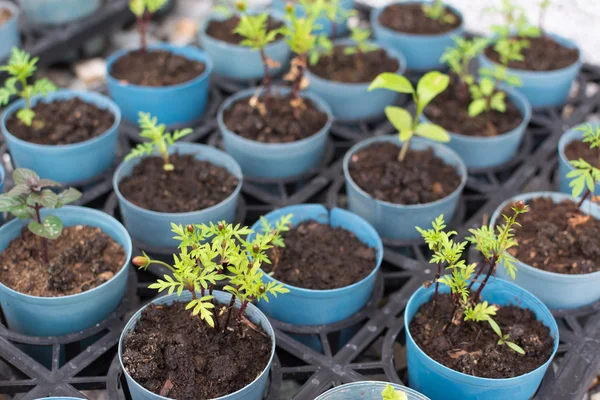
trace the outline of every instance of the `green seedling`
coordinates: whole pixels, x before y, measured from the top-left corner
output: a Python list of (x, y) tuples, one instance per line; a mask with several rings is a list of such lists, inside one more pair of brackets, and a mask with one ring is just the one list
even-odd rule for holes
[(322, 6), (324, 15), (331, 23), (331, 33), (330, 38), (337, 38), (337, 24), (344, 23), (350, 18), (357, 15), (357, 11), (353, 9), (351, 10), (346, 10), (341, 7), (341, 0), (324, 0)]
[(32, 58), (28, 53), (17, 48), (13, 47), (11, 53), (8, 64), (0, 67), (0, 71), (6, 71), (10, 76), (4, 83), (4, 87), (0, 88), (0, 105), (7, 105), (11, 96), (15, 95), (21, 98), (25, 101), (25, 107), (17, 111), (16, 117), (27, 126), (32, 126), (38, 129), (44, 126), (43, 121), (34, 121), (35, 113), (32, 109), (31, 99), (36, 95), (45, 96), (57, 90), (56, 86), (50, 80), (43, 78), (36, 81), (32, 84), (28, 84), (28, 79), (36, 72), (37, 57)]
[(351, 40), (353, 41), (353, 45), (345, 46), (344, 53), (348, 55), (355, 55), (356, 67), (358, 71), (362, 71), (364, 67), (364, 54), (377, 50), (379, 48), (374, 44), (368, 42), (371, 33), (370, 30), (357, 27), (351, 30)]
[(124, 159), (128, 160), (146, 155), (152, 154), (155, 149), (159, 151), (164, 163), (163, 167), (165, 171), (172, 171), (174, 167), (169, 160), (169, 147), (175, 143), (176, 141), (193, 132), (191, 128), (187, 128), (169, 133), (165, 133), (166, 125), (162, 124), (158, 124), (157, 118), (152, 116), (148, 113), (139, 112), (139, 124), (141, 129), (140, 136), (149, 139), (149, 141), (137, 145)]
[(430, 123), (420, 123), (420, 117), (424, 109), (436, 96), (444, 91), (448, 86), (450, 80), (448, 76), (437, 71), (433, 71), (426, 74), (419, 80), (416, 90), (408, 79), (400, 75), (392, 73), (383, 73), (377, 76), (368, 88), (369, 91), (382, 88), (402, 93), (407, 93), (411, 94), (416, 105), (416, 114), (414, 119), (408, 111), (400, 107), (390, 106), (386, 107), (385, 112), (387, 117), (394, 127), (398, 130), (400, 141), (403, 142), (399, 157), (399, 161), (403, 162), (410, 146), (410, 142), (413, 136), (417, 135), (428, 139), (440, 142), (450, 142), (450, 137), (446, 130), (438, 125)]
[(309, 52), (309, 61), (310, 65), (317, 65), (321, 57), (326, 56), (331, 56), (333, 53), (334, 46), (332, 41), (326, 35), (322, 34), (317, 37), (315, 45)]
[(456, 17), (452, 13), (448, 12), (446, 7), (441, 0), (435, 0), (430, 4), (424, 4), (421, 6), (424, 14), (429, 18), (446, 24), (452, 24), (456, 22)]
[(598, 148), (598, 156), (597, 165), (595, 166), (582, 159), (569, 161), (576, 169), (567, 173), (567, 178), (571, 178), (570, 186), (572, 189), (572, 194), (574, 198), (578, 197), (585, 191), (584, 195), (580, 200), (577, 208), (581, 208), (582, 204), (590, 195), (594, 193), (596, 182), (600, 182), (600, 126), (593, 127), (590, 123), (575, 129), (583, 133), (583, 137), (582, 141), (589, 144), (590, 149)]
[(140, 48), (145, 52), (147, 48), (147, 27), (152, 15), (165, 5), (168, 0), (129, 0), (129, 6), (130, 10), (136, 17), (138, 31), (140, 35)]
[(469, 65), (472, 60), (488, 46), (489, 42), (487, 38), (480, 38), (468, 39), (460, 37), (453, 37), (455, 45), (446, 49), (441, 58), (440, 61), (448, 64), (452, 72), (454, 72), (466, 89), (466, 87), (474, 82), (474, 78), (469, 72)]
[(387, 384), (381, 394), (382, 398), (382, 400), (406, 400), (408, 399), (405, 393), (398, 390), (396, 390), (389, 384)]
[(59, 237), (63, 229), (63, 224), (57, 216), (49, 215), (42, 218), (40, 212), (42, 208), (56, 209), (77, 200), (81, 197), (81, 193), (75, 189), (69, 188), (59, 193), (55, 193), (51, 188), (62, 186), (53, 180), (40, 178), (34, 171), (18, 167), (13, 173), (13, 179), (15, 186), (8, 192), (0, 195), (0, 212), (8, 212), (20, 219), (26, 220), (31, 219), (28, 225), (28, 229), (40, 238), (41, 256), (42, 260), (45, 264), (49, 264), (47, 240), (54, 240)]
[(482, 78), (478, 83), (476, 82), (470, 85), (469, 88), (472, 99), (468, 109), (468, 113), (471, 118), (479, 115), (484, 112), (488, 112), (492, 110), (498, 111), (504, 113), (506, 110), (506, 102), (505, 104), (506, 93), (501, 91), (496, 90), (494, 81), (489, 78)]
[(495, 66), (492, 68), (479, 68), (479, 75), (483, 77), (487, 77), (495, 80), (497, 84), (503, 83), (509, 86), (514, 87), (518, 87), (522, 86), (521, 80), (518, 76), (509, 74), (507, 68), (503, 66)]
[(468, 305), (465, 309), (464, 314), (464, 321), (484, 322), (488, 322), (493, 331), (499, 336), (498, 345), (506, 345), (514, 351), (520, 354), (524, 355), (525, 351), (517, 344), (509, 340), (510, 336), (507, 334), (503, 334), (499, 326), (492, 317), (496, 315), (498, 307), (494, 305), (488, 305), (487, 301), (480, 303), (475, 306)]

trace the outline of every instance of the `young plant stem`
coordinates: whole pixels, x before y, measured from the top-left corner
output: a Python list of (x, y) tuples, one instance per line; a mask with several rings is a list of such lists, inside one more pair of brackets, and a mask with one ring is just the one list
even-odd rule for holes
[(410, 146), (410, 138), (403, 143), (398, 159), (401, 162), (403, 162), (405, 158), (407, 153)]
[(244, 315), (245, 309), (246, 309), (249, 302), (253, 300), (244, 300), (241, 307), (240, 308), (239, 315), (238, 313), (238, 318), (240, 318)]
[[(43, 261), (47, 266), (49, 263), (49, 258), (48, 253), (47, 242), (45, 238), (40, 236), (40, 240), (42, 252), (42, 257)], [(41, 207), (38, 203), (34, 207), (36, 215), (35, 217), (37, 223), (41, 224), (43, 223), (41, 218), (40, 211)]]
[(486, 285), (491, 275), (495, 272), (496, 264), (498, 259), (498, 255), (494, 254), (489, 264), (490, 265), (488, 271), (484, 280), (480, 285), (472, 298), (475, 302), (477, 302), (482, 291)]
[(227, 329), (229, 323), (233, 308), (234, 308), (236, 297), (235, 295), (232, 295), (228, 308), (228, 310), (224, 325), (223, 329), (223, 333), (225, 333)]
[(138, 31), (140, 35), (140, 44), (142, 52), (146, 52), (147, 48), (147, 25), (150, 19), (150, 15), (147, 11), (142, 16), (137, 18)]
[(271, 94), (271, 77), (268, 64), (268, 59), (263, 47), (260, 50), (260, 54), (263, 66), (264, 74), (263, 85), (265, 89), (266, 95), (266, 96), (270, 96)]
[(300, 91), (302, 82), (304, 75), (304, 70), (306, 63), (306, 54), (302, 54), (298, 56), (299, 60), (297, 64), (297, 74), (293, 82), (292, 89), (292, 99), (298, 102), (302, 101), (300, 100)]
[(467, 291), (468, 289), (469, 293), (475, 281), (477, 281), (481, 275), (485, 267), (489, 261), (486, 258), (485, 262), (483, 262), (479, 268), (478, 272), (476, 273), (475, 278), (472, 279), (469, 285)]
[(587, 189), (585, 194), (582, 197), (579, 202), (577, 206), (577, 207), (581, 212), (581, 208), (585, 200), (591, 195), (591, 191), (588, 189)]
[(439, 289), (439, 280), (441, 276), (441, 267), (442, 269), (441, 263), (438, 263), (438, 269), (437, 273), (435, 277), (435, 289), (433, 301), (433, 316), (435, 317), (437, 310), (437, 305)]
[(330, 38), (333, 40), (337, 38), (337, 26), (336, 22), (332, 20), (331, 23), (331, 33)]

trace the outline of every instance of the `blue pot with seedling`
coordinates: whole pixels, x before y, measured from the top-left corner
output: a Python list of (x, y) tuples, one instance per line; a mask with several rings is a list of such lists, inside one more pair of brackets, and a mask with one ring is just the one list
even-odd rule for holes
[[(573, 191), (570, 186), (571, 180), (567, 176), (570, 172), (575, 171), (575, 167), (571, 163), (566, 154), (566, 149), (572, 142), (587, 140), (583, 143), (590, 143), (600, 141), (600, 125), (598, 122), (594, 122), (589, 124), (580, 125), (569, 130), (562, 135), (559, 141), (558, 147), (559, 159), (559, 168), (558, 172), (559, 188), (560, 192), (569, 194)], [(596, 187), (593, 194), (600, 195), (600, 187)]]
[(8, 12), (10, 15), (0, 26), (0, 61), (8, 58), (13, 47), (20, 47), (20, 41), (19, 24), (18, 24), (20, 12), (19, 8), (12, 2), (7, 0), (2, 0), (0, 3), (0, 11)]
[[(325, 4), (326, 9), (321, 12), (321, 16), (316, 19), (316, 23), (317, 27), (314, 31), (315, 34), (324, 34), (330, 37), (334, 38), (342, 36), (348, 33), (347, 23), (347, 19), (351, 16), (355, 14), (354, 7), (354, 0), (334, 0)], [(301, 18), (306, 17), (306, 5), (301, 1), (297, 2), (293, 2), (294, 12), (297, 17)], [(284, 0), (274, 0), (271, 4), (272, 9), (282, 13), (286, 13), (286, 7), (288, 3)]]
[(102, 0), (88, 0), (84, 1), (78, 0), (20, 0), (20, 5), (28, 20), (39, 24), (48, 25), (58, 25), (76, 21), (92, 15), (101, 7)]
[(341, 385), (329, 390), (318, 397), (314, 400), (405, 400), (429, 400), (427, 397), (407, 387), (398, 384), (375, 381), (360, 381)]

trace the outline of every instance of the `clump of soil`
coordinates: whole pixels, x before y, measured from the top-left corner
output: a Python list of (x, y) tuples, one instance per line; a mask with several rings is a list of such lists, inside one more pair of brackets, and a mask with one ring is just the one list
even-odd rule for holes
[[(240, 19), (236, 14), (230, 18), (219, 21), (220, 20), (211, 20), (206, 29), (206, 34), (212, 38), (232, 44), (239, 45), (244, 39), (244, 37), (238, 34), (233, 32), (238, 26)], [(267, 32), (273, 31), (282, 27), (283, 23), (269, 16), (267, 22)], [(282, 34), (278, 34), (275, 40), (279, 40), (283, 38)]]
[[(173, 399), (184, 400), (211, 399), (223, 396), (239, 390), (257, 378), (267, 365), (271, 355), (272, 342), (261, 327), (241, 322), (232, 317), (226, 334), (209, 327), (197, 316), (191, 316), (191, 310), (185, 310), (185, 302), (176, 302), (171, 305), (151, 305), (144, 310), (133, 331), (126, 336), (123, 345), (123, 363), (127, 371), (135, 381), (154, 393)], [(239, 310), (234, 310), (236, 316)]]
[(168, 158), (174, 166), (174, 171), (165, 171), (163, 167), (164, 163), (162, 158), (157, 156), (145, 157), (134, 168), (131, 175), (124, 178), (119, 184), (119, 189), (125, 198), (134, 204), (145, 209), (159, 212), (178, 213), (197, 211), (216, 205), (230, 196), (235, 190), (238, 184), (238, 179), (225, 168), (216, 166), (209, 162), (196, 159), (193, 155), (185, 155), (173, 154)]
[(570, 161), (576, 160), (583, 159), (592, 165), (600, 168), (600, 150), (597, 148), (590, 148), (589, 143), (585, 143), (580, 140), (573, 140), (565, 146), (564, 150), (566, 158)]
[(9, 9), (5, 8), (0, 8), (0, 26), (2, 25), (11, 19), (13, 14), (12, 13)]
[[(525, 59), (521, 61), (511, 61), (508, 65), (509, 68), (535, 71), (549, 71), (561, 69), (569, 66), (577, 62), (579, 58), (579, 53), (577, 49), (565, 47), (548, 36), (544, 35), (536, 38), (524, 38), (530, 41), (530, 46), (522, 50)], [(492, 44), (485, 49), (485, 55), (494, 62), (500, 63), (500, 58), (498, 53), (493, 48)]]
[(224, 111), (223, 120), (228, 129), (245, 138), (264, 143), (285, 143), (297, 141), (311, 136), (317, 133), (326, 125), (328, 118), (327, 114), (321, 111), (310, 100), (304, 99), (305, 108), (299, 110), (299, 115), (294, 115), (294, 110), (290, 104), (292, 99), (291, 95), (282, 96), (274, 95), (263, 99), (267, 109), (266, 115), (262, 116), (257, 107), (252, 107), (249, 103), (249, 98), (240, 99), (232, 104), (229, 108)]
[(336, 45), (331, 55), (324, 55), (320, 57), (317, 65), (309, 65), (309, 70), (316, 75), (325, 79), (338, 82), (353, 83), (369, 83), (375, 79), (380, 73), (389, 72), (397, 72), (399, 68), (399, 64), (397, 60), (391, 57), (382, 49), (378, 49), (365, 53), (348, 55), (343, 52), (347, 46), (343, 45)]
[(114, 125), (115, 117), (109, 110), (100, 108), (77, 97), (66, 100), (56, 100), (48, 103), (38, 102), (32, 109), (36, 114), (32, 126), (28, 126), (16, 117), (16, 113), (10, 116), (7, 121), (7, 128), (10, 133), (22, 140), (32, 143), (48, 145), (64, 145), (77, 143), (89, 140), (104, 133)]
[(0, 255), (0, 281), (5, 285), (21, 293), (43, 297), (57, 297), (76, 294), (90, 290), (106, 282), (119, 272), (125, 262), (125, 250), (99, 228), (82, 225), (78, 225), (64, 228), (60, 236), (55, 240), (47, 240), (48, 248), (49, 264), (44, 263), (42, 259), (41, 239), (24, 227), (20, 237), (12, 241), (7, 248)]
[(450, 323), (444, 334), (442, 329), (452, 318), (453, 305), (449, 295), (441, 295), (437, 302), (437, 311), (433, 319), (433, 301), (423, 305), (410, 323), (410, 333), (417, 344), (427, 355), (453, 370), (478, 377), (498, 379), (517, 377), (532, 371), (545, 363), (551, 356), (554, 342), (549, 329), (539, 321), (531, 310), (512, 306), (500, 307), (494, 319), (500, 327), (503, 334), (508, 334), (511, 341), (520, 346), (527, 353), (523, 356), (505, 345), (498, 345), (499, 338), (487, 322), (463, 322), (459, 326)]
[(520, 112), (511, 100), (507, 96), (505, 100), (507, 108), (504, 113), (492, 109), (488, 112), (484, 112), (475, 117), (470, 117), (468, 113), (468, 108), (471, 101), (471, 97), (467, 86), (463, 86), (457, 78), (453, 77), (451, 84), (444, 92), (439, 95), (429, 104), (425, 110), (425, 114), (432, 122), (445, 128), (446, 130), (468, 136), (481, 137), (491, 137), (500, 135), (511, 131), (517, 127), (522, 123), (523, 118)]
[[(515, 237), (519, 246), (511, 248), (509, 252), (520, 261), (533, 267), (547, 271), (564, 274), (585, 274), (600, 271), (600, 221), (588, 215), (579, 213), (575, 201), (565, 200), (556, 204), (549, 198), (536, 198), (527, 202), (530, 208), (529, 212), (519, 216), (518, 221), (522, 227), (515, 227)], [(513, 215), (509, 205), (503, 213), (507, 215)]]
[(280, 281), (294, 286), (308, 289), (323, 290), (342, 288), (360, 281), (370, 274), (376, 266), (376, 254), (374, 249), (367, 246), (363, 243), (351, 232), (342, 228), (319, 223), (315, 221), (303, 222), (284, 234), (285, 248), (275, 247), (269, 250), (268, 256), (272, 264), (263, 264), (262, 268), (268, 273), (273, 272), (273, 277)]
[(460, 186), (461, 178), (455, 168), (436, 156), (432, 148), (422, 151), (409, 150), (403, 162), (398, 161), (400, 146), (392, 143), (375, 143), (355, 153), (349, 163), (349, 170), (352, 180), (362, 189), (378, 200), (400, 204), (420, 204), (433, 202), (448, 196)]
[(168, 86), (180, 84), (191, 80), (201, 75), (204, 71), (206, 67), (203, 63), (180, 56), (164, 50), (155, 50), (147, 51), (137, 50), (128, 53), (116, 60), (109, 73), (116, 79), (125, 83), (153, 87)]
[(445, 33), (453, 30), (460, 26), (462, 21), (459, 15), (449, 8), (447, 6), (445, 11), (455, 16), (454, 23), (446, 23), (440, 20), (435, 20), (426, 16), (422, 9), (421, 4), (416, 4), (393, 4), (385, 8), (379, 16), (379, 23), (386, 27), (395, 31), (412, 34), (429, 35), (433, 35)]

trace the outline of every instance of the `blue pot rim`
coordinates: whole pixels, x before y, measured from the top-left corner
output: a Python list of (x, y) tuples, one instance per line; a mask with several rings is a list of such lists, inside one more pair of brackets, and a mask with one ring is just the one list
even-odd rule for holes
[(20, 11), (19, 7), (14, 3), (10, 1), (6, 0), (0, 0), (0, 8), (4, 8), (9, 10), (11, 13), (11, 17), (6, 21), (5, 21), (3, 25), (11, 22), (14, 20), (19, 18), (21, 12)]
[[(261, 269), (264, 274), (263, 277), (269, 281), (277, 282), (282, 284), (286, 287), (293, 289), (297, 292), (315, 297), (333, 297), (347, 291), (350, 291), (361, 285), (366, 281), (373, 278), (379, 271), (383, 258), (383, 244), (380, 236), (374, 228), (363, 218), (356, 214), (352, 213), (348, 210), (337, 207), (330, 210), (321, 204), (310, 203), (306, 204), (300, 204), (283, 207), (272, 211), (265, 216), (265, 217), (274, 212), (284, 210), (290, 207), (308, 206), (313, 207), (321, 207), (324, 213), (331, 214), (331, 212), (337, 209), (352, 214), (364, 224), (370, 228), (377, 239), (377, 243), (375, 247), (377, 260), (374, 268), (368, 275), (359, 281), (347, 286), (341, 287), (342, 288), (320, 290), (297, 287), (276, 279), (268, 275), (265, 271)], [(251, 229), (256, 232), (255, 226), (261, 222), (256, 220)], [(356, 235), (355, 233), (348, 229), (344, 228), (349, 231)], [(360, 241), (366, 245), (362, 240)]]
[[(184, 49), (188, 51), (195, 52), (202, 60), (205, 65), (205, 70), (198, 76), (188, 81), (173, 85), (156, 87), (146, 86), (128, 83), (123, 84), (112, 76), (110, 72), (114, 63), (123, 56), (138, 49), (121, 49), (111, 54), (106, 60), (107, 70), (106, 78), (108, 83), (116, 86), (133, 88), (138, 91), (143, 91), (150, 95), (161, 95), (167, 92), (181, 90), (192, 86), (208, 78), (212, 72), (213, 66), (212, 60), (205, 51), (194, 46), (176, 46), (166, 43), (157, 43), (147, 47), (147, 51), (162, 50), (172, 52), (174, 55), (176, 50), (180, 49)], [(182, 54), (180, 55), (185, 58), (189, 58)]]
[(177, 142), (170, 147), (176, 149), (183, 147), (190, 147), (199, 150), (206, 149), (220, 153), (220, 155), (232, 162), (238, 169), (238, 171), (232, 171), (225, 167), (224, 168), (238, 179), (238, 183), (235, 189), (229, 196), (213, 206), (199, 210), (179, 213), (173, 213), (161, 212), (145, 209), (132, 203), (123, 196), (119, 189), (119, 182), (117, 178), (125, 167), (127, 165), (147, 157), (157, 155), (155, 150), (151, 155), (132, 159), (125, 161), (124, 159), (114, 172), (112, 181), (113, 189), (119, 200), (125, 203), (130, 207), (137, 211), (147, 213), (151, 215), (165, 217), (172, 215), (179, 217), (193, 216), (200, 213), (207, 213), (215, 209), (224, 203), (230, 201), (238, 196), (241, 190), (243, 182), (243, 177), (240, 166), (235, 159), (225, 152), (216, 148), (204, 144), (188, 142)]
[[(301, 147), (305, 144), (313, 140), (317, 137), (328, 133), (334, 120), (333, 114), (329, 105), (316, 94), (304, 91), (300, 93), (300, 97), (309, 99), (314, 102), (319, 110), (327, 114), (328, 118), (324, 127), (319, 131), (312, 135), (297, 141), (282, 143), (265, 143), (248, 139), (229, 129), (224, 122), (223, 117), (224, 110), (232, 105), (234, 101), (252, 97), (258, 88), (249, 88), (240, 91), (228, 97), (219, 107), (217, 115), (217, 122), (222, 132), (226, 131), (230, 134), (235, 136), (240, 142), (253, 146), (258, 146), (275, 151), (293, 150), (296, 146)], [(281, 94), (285, 94), (289, 92), (291, 88), (275, 85), (271, 87), (273, 91)]]
[(418, 398), (418, 400), (429, 400), (429, 398), (413, 389), (393, 382), (377, 381), (365, 380), (367, 381), (361, 381), (344, 384), (335, 387), (325, 392), (318, 396), (315, 400), (322, 400), (326, 398), (326, 395), (334, 394), (345, 389), (353, 388), (358, 385), (358, 387), (371, 385), (374, 386), (384, 386), (389, 384), (396, 390), (400, 390), (406, 393)]
[(453, 150), (445, 144), (434, 142), (416, 137), (410, 139), (414, 142), (423, 143), (443, 152), (455, 158), (457, 165), (455, 168), (461, 177), (461, 182), (455, 190), (447, 196), (433, 202), (407, 205), (399, 204), (381, 200), (375, 198), (361, 188), (352, 178), (349, 172), (349, 162), (352, 156), (357, 151), (368, 147), (374, 143), (381, 142), (400, 142), (396, 135), (385, 135), (381, 136), (375, 136), (361, 141), (353, 145), (346, 153), (343, 160), (343, 172), (345, 177), (358, 192), (363, 196), (385, 206), (398, 209), (412, 210), (430, 207), (445, 202), (450, 198), (460, 194), (464, 188), (468, 179), (467, 168), (461, 157)]
[[(551, 334), (553, 329), (557, 334), (553, 339), (553, 350), (548, 360), (537, 368), (525, 374), (510, 378), (487, 378), (479, 377), (463, 373), (452, 369), (438, 362), (423, 351), (412, 337), (409, 327), (412, 320), (408, 321), (408, 313), (404, 312), (404, 322), (406, 337), (414, 343), (420, 354), (436, 364), (437, 367), (452, 374), (458, 374), (461, 378), (472, 379), (477, 381), (478, 386), (484, 387), (493, 382), (497, 382), (502, 381), (508, 383), (514, 382), (522, 379), (526, 376), (541, 370), (547, 368), (556, 355), (560, 339), (560, 335), (556, 321), (547, 306), (533, 294), (513, 283), (495, 277), (491, 277), (488, 283), (488, 287), (495, 283), (501, 285), (503, 284), (511, 286), (516, 290), (526, 293), (534, 299), (544, 310), (548, 315), (552, 316), (550, 326), (545, 326), (549, 329)], [(405, 311), (410, 308), (418, 293), (429, 289), (425, 288), (421, 285), (411, 296), (406, 306)], [(519, 306), (521, 308), (529, 309), (528, 308)]]
[(443, 33), (426, 35), (422, 34), (417, 34), (395, 31), (379, 23), (378, 18), (382, 11), (392, 5), (399, 4), (403, 5), (410, 4), (416, 4), (427, 3), (427, 1), (417, 0), (410, 0), (406, 1), (395, 1), (375, 9), (370, 14), (370, 20), (371, 26), (376, 26), (383, 31), (391, 35), (403, 36), (411, 38), (413, 40), (431, 40), (429, 39), (445, 36), (458, 35), (464, 28), (464, 17), (461, 11), (451, 5), (444, 3), (445, 7), (451, 10), (460, 17), (461, 23), (454, 29)]
[[(269, 373), (274, 358), (276, 346), (276, 340), (274, 330), (270, 322), (264, 313), (252, 303), (248, 303), (245, 315), (250, 308), (255, 312), (263, 315), (267, 324), (267, 327), (263, 327), (271, 339), (272, 343), (271, 348), (271, 356), (265, 368), (254, 380), (235, 392), (210, 400), (217, 400), (226, 399), (250, 386), (267, 373)], [(158, 395), (145, 388), (131, 377), (123, 364), (122, 355), (123, 342), (127, 333), (129, 333), (127, 329), (123, 329), (120, 336), (118, 346), (118, 355), (120, 367), (126, 376), (145, 392), (152, 395), (161, 400), (174, 400), (174, 399)], [(179, 301), (182, 298), (175, 293), (170, 295), (161, 295), (139, 309), (127, 322), (126, 328), (134, 319), (136, 323), (141, 318), (141, 313), (151, 304), (165, 300)], [(222, 291), (216, 290), (212, 293), (222, 293), (231, 296), (229, 293)], [(236, 299), (236, 306), (239, 302), (239, 299)], [(181, 302), (186, 301), (182, 299)]]
[(4, 168), (1, 162), (0, 163), (0, 186), (2, 186), (3, 185), (5, 181), (6, 173)]
[[(561, 282), (578, 283), (582, 281), (586, 281), (592, 278), (600, 278), (600, 270), (595, 272), (584, 274), (562, 274), (539, 269), (517, 260), (519, 268), (524, 268), (531, 272), (539, 275), (549, 280)], [(562, 200), (573, 200), (572, 196), (566, 193), (546, 191), (539, 191), (537, 192), (531, 192), (517, 195), (505, 201), (497, 207), (490, 219), (490, 226), (494, 226), (496, 220), (500, 217), (501, 213), (505, 206), (519, 200), (527, 201), (536, 198), (550, 198), (552, 195), (558, 197)], [(593, 208), (600, 216), (600, 206), (590, 202), (588, 199), (583, 204), (582, 211), (587, 214), (585, 208)]]
[(2, 114), (2, 130), (5, 135), (9, 136), (11, 140), (37, 150), (60, 152), (67, 150), (75, 150), (95, 144), (111, 134), (119, 127), (121, 120), (121, 112), (119, 107), (113, 100), (106, 96), (96, 92), (65, 89), (59, 89), (58, 91), (51, 93), (47, 96), (36, 96), (31, 99), (33, 105), (40, 101), (44, 102), (54, 100), (53, 94), (64, 95), (71, 95), (70, 98), (78, 97), (84, 102), (89, 103), (84, 97), (92, 97), (107, 104), (107, 110), (113, 114), (115, 118), (113, 125), (102, 134), (81, 142), (63, 145), (57, 145), (39, 144), (26, 141), (19, 138), (10, 133), (6, 125), (7, 119), (15, 112), (24, 106), (25, 100), (21, 99), (16, 101), (7, 107)]
[[(90, 294), (98, 291), (104, 286), (109, 284), (118, 277), (127, 273), (128, 268), (131, 258), (133, 245), (129, 233), (121, 223), (113, 217), (101, 211), (86, 207), (67, 205), (58, 210), (72, 211), (75, 212), (82, 209), (89, 213), (94, 214), (100, 219), (103, 218), (108, 221), (118, 229), (124, 235), (126, 242), (123, 248), (125, 252), (125, 262), (119, 271), (110, 279), (102, 284), (82, 293), (73, 294), (64, 296), (50, 297), (34, 296), (16, 291), (0, 282), (0, 286), (6, 291), (14, 295), (22, 297), (20, 300), (27, 302), (32, 301), (38, 301), (40, 298), (49, 303), (55, 303), (66, 302), (71, 303), (75, 299), (90, 295)], [(7, 228), (24, 222), (23, 220), (13, 219), (0, 227), (0, 235), (2, 235)]]
[(562, 161), (568, 166), (571, 171), (575, 169), (570, 163), (565, 153), (566, 146), (574, 141), (578, 140), (582, 140), (584, 134), (580, 131), (577, 131), (576, 128), (585, 126), (589, 124), (600, 127), (600, 119), (591, 121), (579, 124), (572, 127), (562, 134), (559, 140), (558, 147), (559, 156)]

